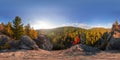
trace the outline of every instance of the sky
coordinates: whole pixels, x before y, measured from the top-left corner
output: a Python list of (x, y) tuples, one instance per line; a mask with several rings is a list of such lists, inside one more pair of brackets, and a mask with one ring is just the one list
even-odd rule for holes
[(6, 23), (10, 21), (11, 23), (14, 19), (16, 15), (17, 16), (21, 17), (23, 24), (25, 25), (29, 23), (34, 29), (49, 29), (64, 26), (71, 26), (84, 28), (88, 29), (89, 28), (98, 27), (111, 28), (112, 24), (117, 20), (120, 21), (120, 0), (0, 0), (0, 23), (2, 22)]

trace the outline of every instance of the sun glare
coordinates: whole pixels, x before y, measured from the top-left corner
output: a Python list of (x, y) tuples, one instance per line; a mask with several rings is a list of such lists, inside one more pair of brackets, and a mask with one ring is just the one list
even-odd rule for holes
[(40, 25), (39, 26), (43, 29), (50, 29), (54, 27), (48, 22), (40, 22)]
[(36, 29), (51, 29), (56, 27), (53, 25), (51, 25), (53, 24), (47, 21), (38, 21), (32, 26)]

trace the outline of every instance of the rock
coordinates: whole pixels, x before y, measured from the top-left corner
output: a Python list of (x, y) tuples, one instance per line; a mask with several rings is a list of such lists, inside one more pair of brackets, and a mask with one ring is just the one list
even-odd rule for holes
[(110, 33), (110, 38), (108, 37), (109, 38), (108, 41), (109, 41), (107, 45), (106, 50), (120, 50), (120, 25), (119, 24), (115, 22), (112, 27), (111, 34)]
[(116, 38), (112, 37), (109, 42), (106, 48), (106, 50), (120, 50), (120, 38)]
[[(68, 49), (66, 51), (62, 52), (63, 54), (71, 55), (74, 56), (74, 55), (82, 55), (87, 53), (96, 53), (99, 52), (100, 50), (97, 48), (96, 47), (92, 47), (84, 44), (78, 44), (71, 47), (71, 48)], [(90, 54), (89, 55), (90, 55)], [(92, 55), (92, 54), (91, 55)]]
[(78, 51), (91, 52), (96, 52), (101, 50), (95, 47), (90, 46), (83, 44), (79, 44), (74, 46), (73, 46), (69, 49), (71, 50)]
[(99, 43), (97, 47), (102, 50), (105, 50), (108, 43), (107, 40), (105, 40), (102, 38), (101, 37)]
[(101, 50), (95, 47), (89, 46), (84, 44), (80, 44), (80, 48), (84, 49), (83, 50), (83, 51), (88, 52), (97, 52)]
[(6, 49), (10, 48), (9, 42), (12, 40), (7, 36), (5, 35), (0, 35), (0, 49)]
[(35, 40), (36, 44), (40, 47), (39, 48), (46, 50), (52, 50), (53, 46), (53, 45), (50, 40), (51, 39), (48, 39), (45, 35), (42, 35), (38, 36), (39, 37)]
[(84, 51), (79, 44), (78, 45), (72, 46), (70, 49), (70, 50), (75, 51)]
[(19, 42), (19, 48), (22, 49), (29, 50), (33, 49), (38, 50), (39, 48), (36, 44), (30, 37), (26, 36), (22, 36)]
[(95, 46), (102, 50), (105, 50), (109, 40), (111, 38), (111, 34), (107, 32), (105, 32), (101, 38), (96, 42)]
[(10, 38), (8, 36), (4, 35), (0, 35), (0, 46), (4, 45), (4, 44), (10, 40)]
[(20, 46), (19, 42), (21, 41), (17, 40), (13, 40), (9, 43), (11, 47), (11, 50), (15, 50), (19, 49), (19, 44)]

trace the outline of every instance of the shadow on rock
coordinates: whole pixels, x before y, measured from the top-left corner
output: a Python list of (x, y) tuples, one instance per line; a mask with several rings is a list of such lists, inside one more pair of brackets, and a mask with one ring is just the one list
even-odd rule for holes
[(95, 47), (93, 47), (86, 45), (82, 44), (78, 44), (78, 45), (73, 46), (65, 51), (64, 54), (75, 56), (82, 55), (88, 56), (92, 55), (96, 55), (95, 54), (100, 52), (101, 50)]

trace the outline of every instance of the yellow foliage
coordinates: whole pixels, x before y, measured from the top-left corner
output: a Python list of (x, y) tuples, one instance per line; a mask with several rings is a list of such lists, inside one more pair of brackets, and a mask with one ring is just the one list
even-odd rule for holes
[(13, 33), (12, 28), (11, 29), (12, 25), (9, 21), (8, 23), (5, 27), (4, 30), (5, 34), (6, 34), (11, 37), (12, 37)]
[(32, 39), (36, 39), (38, 36), (38, 32), (36, 30), (32, 29), (30, 29), (30, 34), (29, 35)]
[(24, 29), (24, 34), (27, 35), (33, 39), (36, 39), (38, 36), (38, 32), (29, 26), (31, 25), (29, 24), (25, 26)]

